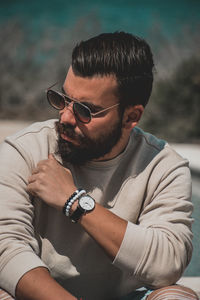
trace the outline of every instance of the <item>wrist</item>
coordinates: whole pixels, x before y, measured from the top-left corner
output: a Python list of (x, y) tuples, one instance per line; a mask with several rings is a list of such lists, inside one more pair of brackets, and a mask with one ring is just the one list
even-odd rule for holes
[(77, 223), (83, 215), (84, 215), (91, 212), (95, 207), (95, 201), (91, 196), (86, 193), (86, 191), (80, 188), (81, 189), (77, 189), (67, 200), (63, 207), (63, 210), (62, 210), (65, 216), (70, 217), (71, 221), (75, 223)]
[(68, 217), (70, 216), (72, 207), (75, 202), (77, 202), (77, 201), (82, 195), (86, 194), (86, 191), (84, 189), (80, 188), (78, 189), (76, 189), (67, 200), (64, 205), (63, 208), (63, 213)]
[(70, 216), (70, 218), (73, 223), (77, 223), (83, 216), (93, 211), (95, 207), (95, 201), (91, 196), (86, 193), (82, 195), (81, 195), (76, 202), (73, 208), (73, 211), (71, 211)]
[(63, 189), (61, 195), (56, 195), (58, 196), (57, 207), (58, 210), (63, 211), (63, 208), (66, 203), (66, 200), (70, 198), (69, 197), (78, 189), (76, 188), (78, 187), (74, 186), (71, 188), (69, 189), (71, 190), (63, 191)]

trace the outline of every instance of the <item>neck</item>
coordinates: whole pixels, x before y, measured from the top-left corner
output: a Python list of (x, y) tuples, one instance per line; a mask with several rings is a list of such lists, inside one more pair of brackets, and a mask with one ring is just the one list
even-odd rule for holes
[(123, 133), (117, 144), (113, 147), (111, 151), (102, 157), (99, 158), (94, 160), (95, 161), (105, 161), (110, 160), (116, 157), (122, 153), (125, 149), (129, 141), (130, 135), (123, 135)]

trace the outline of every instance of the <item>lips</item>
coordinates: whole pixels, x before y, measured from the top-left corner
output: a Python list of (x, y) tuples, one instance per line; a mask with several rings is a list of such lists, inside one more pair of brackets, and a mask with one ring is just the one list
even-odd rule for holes
[(60, 136), (62, 139), (75, 145), (79, 145), (79, 143), (73, 136), (72, 138), (72, 134), (69, 134), (68, 136), (67, 132), (65, 132), (61, 131), (60, 133), (59, 131)]
[(76, 143), (76, 141), (75, 141), (67, 135), (64, 133), (60, 133), (61, 138), (67, 141), (72, 143)]
[(70, 127), (67, 123), (67, 125), (65, 124), (59, 123), (61, 122), (56, 122), (56, 126), (57, 132), (62, 139), (74, 145), (80, 145), (80, 141), (79, 141), (78, 137), (74, 131), (74, 128)]

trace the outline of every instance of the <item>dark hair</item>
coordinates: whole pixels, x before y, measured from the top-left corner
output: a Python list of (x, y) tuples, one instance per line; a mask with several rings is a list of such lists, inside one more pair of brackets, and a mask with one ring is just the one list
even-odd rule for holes
[(103, 76), (110, 75), (115, 75), (118, 85), (118, 94), (122, 107), (139, 104), (146, 105), (149, 99), (152, 90), (153, 78), (153, 68), (154, 66), (153, 59), (150, 47), (144, 40), (131, 34), (123, 32), (117, 32), (113, 33), (104, 33), (85, 41), (80, 42), (74, 49), (72, 55), (72, 69), (75, 74), (82, 77), (91, 77), (97, 75)]

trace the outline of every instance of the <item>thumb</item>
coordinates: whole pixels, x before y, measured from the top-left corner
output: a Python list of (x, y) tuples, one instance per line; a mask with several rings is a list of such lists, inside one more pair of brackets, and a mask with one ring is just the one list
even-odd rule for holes
[(53, 160), (55, 160), (55, 158), (53, 154), (52, 153), (48, 155), (48, 159)]

